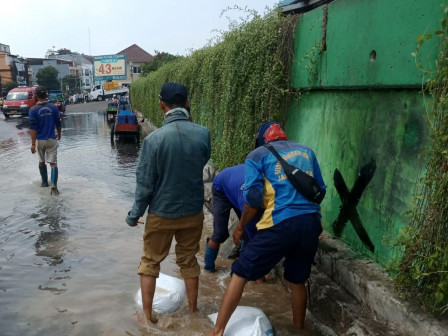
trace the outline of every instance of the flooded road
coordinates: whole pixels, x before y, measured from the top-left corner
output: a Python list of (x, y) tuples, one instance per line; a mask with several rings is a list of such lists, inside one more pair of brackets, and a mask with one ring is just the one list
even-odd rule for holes
[[(105, 102), (69, 106), (63, 121), (62, 137), (58, 153), (59, 178), (58, 185), (60, 196), (51, 196), (49, 188), (41, 188), (37, 156), (30, 153), (30, 137), (26, 125), (21, 126), (22, 119), (0, 119), (0, 166), (1, 172), (0, 195), (0, 336), (31, 335), (202, 335), (213, 326), (206, 315), (217, 312), (229, 277), (230, 260), (217, 259), (218, 272), (213, 274), (201, 272), (197, 315), (189, 315), (186, 300), (178, 311), (160, 316), (158, 326), (148, 331), (138, 324), (136, 313), (140, 310), (133, 298), (139, 288), (139, 277), (136, 273), (141, 254), (143, 227), (130, 228), (123, 221), (132, 204), (135, 185), (135, 169), (140, 147), (135, 143), (111, 144), (109, 128), (104, 114)], [(257, 307), (263, 310), (270, 320), (276, 335), (321, 335), (309, 322), (306, 330), (298, 332), (292, 328), (289, 295), (274, 275), (270, 275), (266, 284), (248, 283), (240, 304)], [(180, 278), (172, 251), (161, 267), (162, 272)], [(200, 252), (198, 259), (202, 268), (205, 237), (211, 234), (212, 216), (207, 212)]]

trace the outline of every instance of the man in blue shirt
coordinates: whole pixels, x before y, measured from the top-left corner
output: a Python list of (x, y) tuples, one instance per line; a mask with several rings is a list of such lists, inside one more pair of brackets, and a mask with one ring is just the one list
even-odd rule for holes
[[(244, 205), (243, 188), (244, 190), (244, 163), (236, 166), (225, 168), (213, 179), (212, 192), (212, 210), (214, 219), (213, 226), (213, 232), (211, 238), (207, 241), (204, 258), (204, 268), (210, 272), (215, 272), (215, 262), (219, 250), (220, 244), (224, 243), (229, 237), (228, 223), (231, 209), (235, 211), (236, 215), (240, 218)], [(246, 243), (256, 234), (255, 219), (245, 226), (243, 239)]]
[(190, 312), (196, 312), (200, 269), (196, 257), (202, 232), (204, 215), (203, 214), (204, 194), (203, 169), (211, 155), (210, 133), (206, 128), (189, 121), (187, 90), (184, 85), (173, 82), (163, 84), (159, 97), (159, 104), (164, 116), (163, 126), (144, 138), (136, 172), (136, 187), (134, 204), (126, 219), (128, 226), (136, 226), (139, 218), (147, 211), (144, 238), (144, 247), (138, 272), (140, 276), (143, 308), (146, 319), (154, 323), (158, 321), (152, 312), (152, 306), (157, 278), (160, 270), (160, 264), (168, 255), (173, 238), (176, 240), (176, 262), (180, 269), (180, 273), (184, 280)]
[[(39, 159), (39, 169), (42, 180), (41, 187), (48, 187), (48, 176), (46, 162), (50, 163), (51, 171), (51, 194), (59, 194), (57, 187), (58, 176), (57, 155), (57, 149), (59, 145), (57, 140), (61, 140), (61, 119), (59, 111), (57, 107), (47, 101), (48, 94), (46, 90), (43, 86), (38, 86), (35, 90), (35, 98), (37, 102), (29, 111), (30, 130), (31, 140), (31, 151), (33, 154), (37, 151)], [(55, 129), (58, 131), (56, 136)]]
[(286, 135), (277, 122), (268, 122), (261, 125), (257, 134), (256, 147), (247, 157), (245, 163), (245, 184), (244, 195), (245, 203), (242, 216), (233, 236), (235, 244), (240, 240), (245, 226), (254, 216), (258, 207), (265, 205), (264, 215), (257, 224), (257, 233), (242, 252), (240, 258), (232, 264), (232, 277), (224, 295), (215, 326), (208, 336), (223, 335), (225, 328), (241, 297), (247, 280), (255, 280), (267, 273), (284, 257), (284, 277), (290, 285), (293, 322), (296, 327), (303, 328), (305, 319), (307, 296), (304, 283), (309, 277), (313, 260), (317, 249), (319, 236), (322, 231), (320, 211), (320, 205), (309, 200), (293, 187), (285, 174), (281, 165), (273, 153), (263, 145), (269, 143), (289, 163), (314, 177), (322, 189), (326, 188), (315, 154), (310, 148), (287, 139)]

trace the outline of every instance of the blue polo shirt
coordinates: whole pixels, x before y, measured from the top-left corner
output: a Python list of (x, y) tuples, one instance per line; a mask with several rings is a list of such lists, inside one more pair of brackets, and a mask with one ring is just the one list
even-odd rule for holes
[(29, 109), (29, 116), (30, 126), (29, 128), (37, 131), (36, 138), (37, 140), (41, 140), (56, 139), (55, 128), (61, 127), (61, 119), (60, 114), (58, 109), (55, 105), (50, 103), (38, 104)]

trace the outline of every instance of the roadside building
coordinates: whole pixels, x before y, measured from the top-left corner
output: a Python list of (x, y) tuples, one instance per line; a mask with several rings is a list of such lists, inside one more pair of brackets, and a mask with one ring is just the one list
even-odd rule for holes
[(92, 58), (86, 55), (77, 53), (64, 48), (59, 50), (50, 52), (48, 55), (48, 59), (55, 59), (68, 61), (72, 63), (69, 74), (76, 77), (79, 80), (81, 89), (83, 91), (90, 91), (93, 86), (93, 67)]
[(58, 80), (61, 81), (66, 76), (70, 74), (70, 68), (73, 67), (73, 62), (69, 61), (55, 59), (41, 58), (27, 58), (29, 68), (32, 70), (32, 76), (30, 81), (30, 85), (37, 85), (37, 80), (36, 75), (40, 69), (50, 66), (54, 67), (58, 72)]
[(12, 81), (17, 82), (19, 85), (26, 86), (30, 85), (30, 80), (31, 70), (29, 69), (27, 60), (25, 58), (15, 55), (11, 54), (10, 47), (9, 45), (1, 44), (0, 42), (0, 84), (3, 89), (3, 85)]
[(134, 80), (138, 79), (142, 71), (142, 67), (150, 62), (154, 59), (154, 56), (147, 52), (136, 44), (134, 44), (123, 50), (118, 52), (117, 54), (124, 54), (126, 57), (126, 64), (127, 70), (126, 68), (127, 79), (119, 81), (119, 85), (130, 85)]

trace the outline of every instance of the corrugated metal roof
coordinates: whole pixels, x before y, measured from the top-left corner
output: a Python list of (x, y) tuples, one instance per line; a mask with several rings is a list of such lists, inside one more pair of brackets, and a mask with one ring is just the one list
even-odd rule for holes
[(92, 64), (92, 62), (88, 60), (85, 56), (77, 53), (69, 53), (71, 54), (55, 55), (50, 55), (49, 58), (52, 59), (58, 59), (70, 61), (74, 62), (76, 65), (87, 64)]

